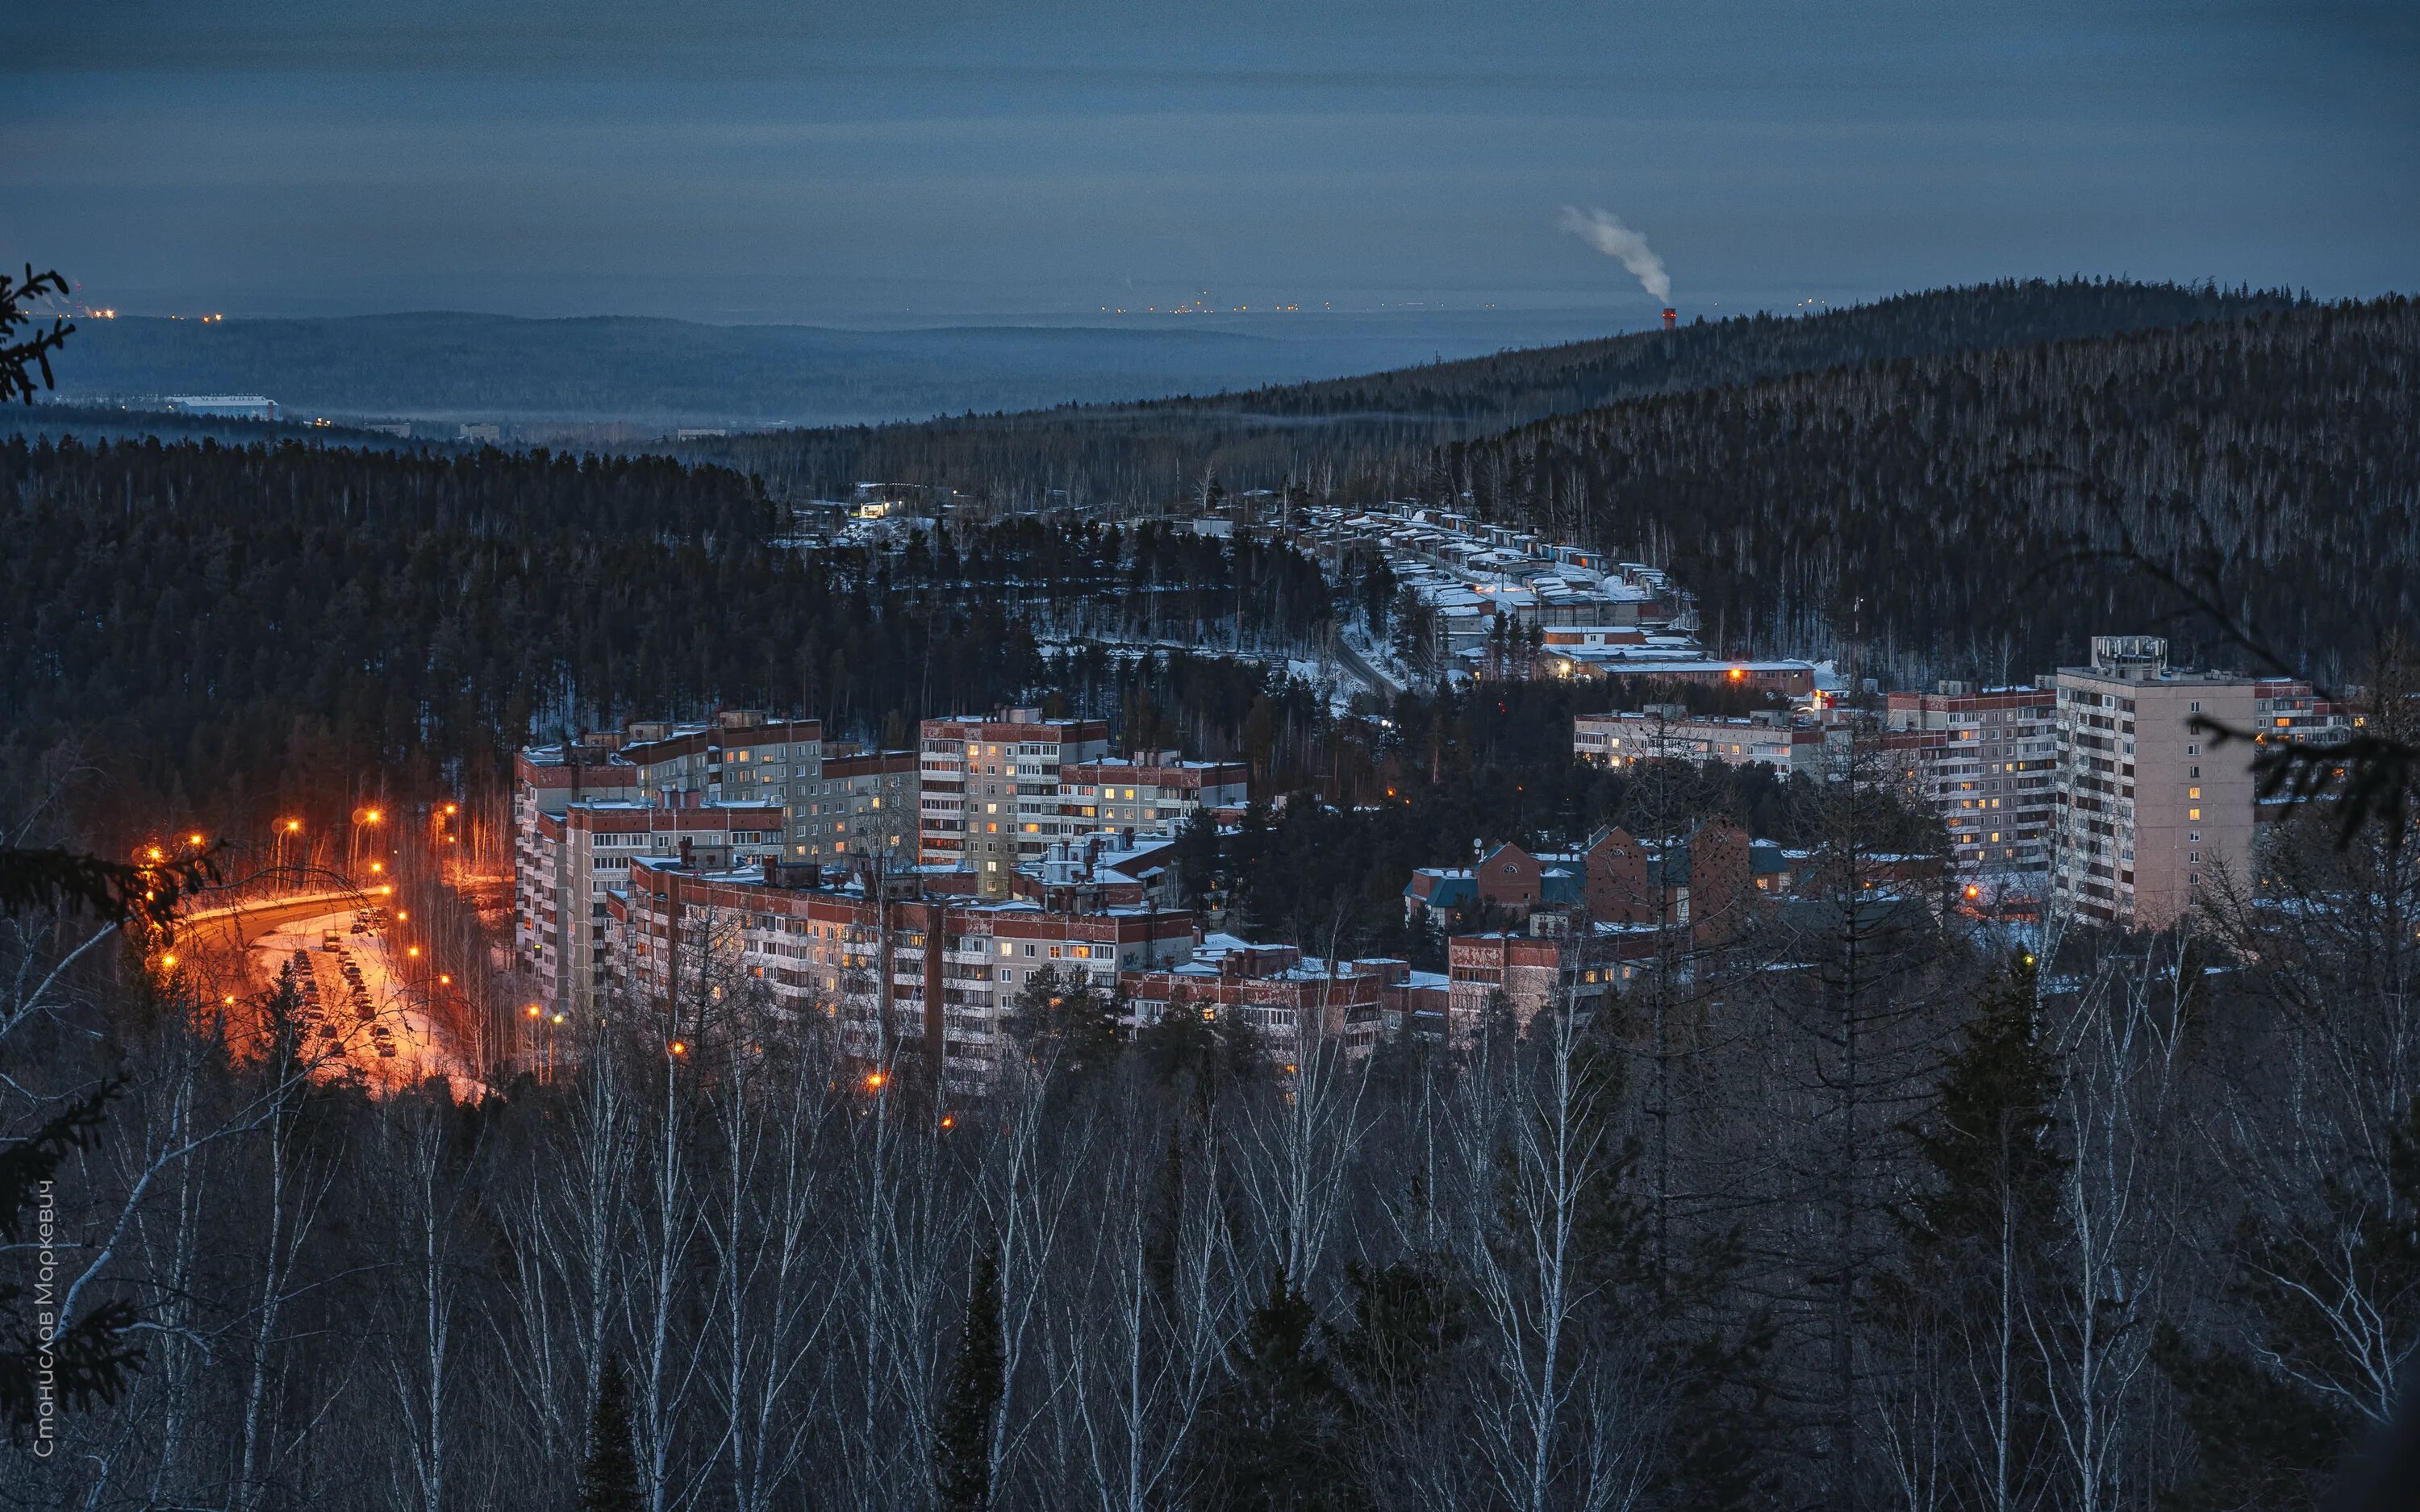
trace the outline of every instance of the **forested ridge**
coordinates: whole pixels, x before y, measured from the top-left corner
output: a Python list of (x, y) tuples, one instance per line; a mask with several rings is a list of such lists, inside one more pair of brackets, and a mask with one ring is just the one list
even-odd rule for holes
[(2399, 297), (2035, 347), (1937, 355), (1628, 403), (1549, 420), (1436, 454), (1436, 466), (1493, 517), (1528, 518), (1665, 564), (1698, 595), (1706, 631), (1725, 647), (1768, 654), (1854, 655), (1888, 680), (1932, 674), (2014, 681), (2080, 654), (2092, 632), (2178, 630), (2180, 654), (2244, 668), (2246, 655), (2149, 573), (2111, 557), (2127, 552), (2207, 596), (2301, 670), (2340, 681), (2394, 632), (2420, 628), (2420, 307)]
[(0, 443), (0, 527), (15, 547), (0, 563), (0, 715), (12, 762), (70, 748), (103, 773), (130, 809), (155, 802), (215, 824), (380, 778), (482, 791), (500, 779), (513, 745), (646, 714), (701, 715), (720, 702), (823, 717), (836, 736), (904, 742), (919, 717), (1027, 697), (1049, 682), (1113, 718), (1123, 686), (1152, 678), (1174, 732), (1228, 754), (1257, 700), (1309, 701), (1276, 677), (1172, 654), (1141, 666), (1079, 654), (1047, 679), (1040, 637), (1096, 634), (1276, 655), (1311, 645), (1329, 624), (1332, 594), (1311, 563), (1287, 550), (1179, 532), (1013, 521), (912, 546), (907, 552), (799, 551), (776, 544), (777, 512), (744, 476), (651, 457), (582, 459), (541, 453), (442, 455), (281, 446), (24, 444)]
[(682, 453), (751, 471), (784, 498), (836, 494), (859, 479), (939, 484), (1012, 502), (1037, 502), (1056, 489), (1080, 501), (1148, 504), (1184, 496), (1210, 470), (1231, 489), (1303, 485), (1321, 494), (1395, 496), (1438, 486), (1424, 466), (1430, 447), (1632, 397), (1744, 383), (1927, 353), (2003, 347), (2288, 309), (2299, 302), (2288, 294), (2098, 279), (2009, 281), (1909, 294), (1812, 316), (1749, 316), (1344, 378), (1132, 405), (1067, 406), (1016, 414), (970, 415), (913, 424), (778, 432), (689, 443)]

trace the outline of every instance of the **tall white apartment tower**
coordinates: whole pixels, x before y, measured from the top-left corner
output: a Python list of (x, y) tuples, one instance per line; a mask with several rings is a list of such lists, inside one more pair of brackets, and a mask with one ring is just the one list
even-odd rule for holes
[(2258, 725), (2260, 684), (2254, 679), (2170, 669), (2165, 640), (2151, 637), (2095, 636), (2089, 666), (2060, 669), (2055, 677), (2056, 797), (2052, 898), (2083, 918), (2126, 929), (2159, 929), (2177, 921), (2224, 869), (2240, 880), (2248, 874), (2255, 837), (2256, 797), (2249, 741), (2217, 747), (2193, 724), (2197, 717), (2247, 733)]

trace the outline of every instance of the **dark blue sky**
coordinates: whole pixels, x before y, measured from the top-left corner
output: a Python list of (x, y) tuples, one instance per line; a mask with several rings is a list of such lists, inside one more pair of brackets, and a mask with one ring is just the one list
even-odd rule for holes
[(1259, 3), (893, 2), (856, 6), (309, 0), (18, 5), (11, 47), (0, 54), (0, 259), (60, 265), (98, 301), (153, 311), (336, 312), (444, 307), (535, 313), (655, 312), (714, 319), (923, 319), (1171, 305), (1206, 289), (1218, 304), (1596, 306), (1635, 320), (1651, 303), (1622, 267), (1556, 224), (1563, 205), (1606, 208), (1649, 239), (1686, 309), (1840, 300), (2005, 274), (2091, 272), (2294, 285), (2330, 295), (2420, 286), (2420, 4), (1894, 4)]

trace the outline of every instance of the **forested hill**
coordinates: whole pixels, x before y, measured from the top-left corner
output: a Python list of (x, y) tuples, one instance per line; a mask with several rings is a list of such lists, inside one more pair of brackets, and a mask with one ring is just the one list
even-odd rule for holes
[(2235, 667), (2250, 662), (2156, 578), (2096, 555), (2131, 549), (2223, 605), (2294, 664), (2332, 678), (2353, 674), (2384, 632), (2420, 633), (2420, 306), (2401, 297), (2011, 350), (1958, 352), (1602, 407), (1434, 453), (1434, 471), (1470, 489), (1481, 512), (1575, 527), (1603, 546), (1665, 563), (1699, 594), (1710, 635), (1764, 653), (1864, 651), (1876, 672), (2019, 678), (2080, 652), (2091, 632), (2177, 630), (2192, 652)]
[(1812, 316), (1751, 316), (1350, 378), (1145, 404), (1082, 406), (882, 426), (783, 431), (698, 442), (682, 453), (757, 473), (779, 497), (829, 494), (861, 479), (939, 484), (1022, 502), (1059, 489), (1078, 500), (1156, 502), (1184, 495), (1210, 470), (1230, 489), (1303, 482), (1318, 491), (1357, 486), (1387, 492), (1418, 491), (1422, 460), (1436, 445), (1633, 397), (1709, 388), (1931, 353), (2007, 347), (2289, 309), (2302, 302), (2286, 293), (2105, 280), (2005, 281), (1917, 293)]
[[(1280, 733), (1254, 669), (1196, 661), (1139, 671), (1094, 653), (1045, 674), (1036, 638), (1058, 632), (1300, 654), (1326, 634), (1332, 596), (1311, 563), (1282, 547), (1227, 544), (1154, 526), (1129, 532), (1012, 519), (887, 558), (841, 549), (801, 554), (773, 542), (778, 514), (744, 475), (653, 457), (578, 459), (546, 453), (429, 455), (304, 447), (0, 442), (0, 792), (38, 808), (44, 771), (97, 770), (102, 831), (163, 812), (227, 824), (288, 804), (327, 804), (382, 774), (410, 788), (491, 791), (515, 743), (644, 713), (697, 714), (721, 701), (819, 715), (837, 737), (908, 739), (917, 717), (1017, 700), (1048, 684), (1111, 718), (1124, 707), (1114, 684), (1148, 676), (1162, 717), (1121, 727), (1133, 742), (1267, 757)], [(1307, 737), (1307, 710), (1292, 710), (1295, 744)]]

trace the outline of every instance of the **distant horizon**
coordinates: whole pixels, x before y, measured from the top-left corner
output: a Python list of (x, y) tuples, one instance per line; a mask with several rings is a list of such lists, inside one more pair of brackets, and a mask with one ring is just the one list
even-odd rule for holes
[(1637, 298), (1554, 302), (1404, 301), (1288, 309), (1254, 301), (1242, 308), (1047, 308), (920, 312), (905, 309), (783, 317), (771, 315), (680, 313), (637, 309), (571, 309), (541, 313), (473, 304), (270, 309), (198, 301), (173, 308), (80, 297), (72, 309), (54, 299), (48, 307), (74, 317), (178, 321), (323, 321), (448, 316), (537, 323), (592, 320), (648, 320), (722, 329), (790, 329), (872, 332), (1035, 329), (1121, 331), (1165, 322), (1163, 329), (1217, 329), (1227, 334), (1248, 334), (1224, 328), (1265, 322), (1272, 332), (1325, 319), (1417, 319), (1433, 316), (1524, 318), (1585, 317), (1614, 321), (1609, 337), (1656, 328), (1664, 308), (1674, 308), (1683, 321), (1755, 316), (1810, 316), (1904, 298), (2000, 282), (2093, 280), (2157, 286), (2240, 288), (2335, 301), (2385, 299), (2420, 290), (2420, 270), (2406, 285), (2328, 292), (2291, 283), (2260, 283), (2233, 279), (2169, 279), (2071, 270), (2059, 273), (1996, 274), (1928, 285), (1760, 301), (1737, 299), (1663, 306)]
[(1242, 0), (1213, 17), (1166, 0), (1047, 0), (1008, 10), (963, 0), (791, 10), (697, 0), (669, 28), (657, 7), (593, 0), (570, 13), (550, 0), (256, 0), (242, 8), (115, 7), (102, 38), (88, 8), (28, 0), (1, 89), (0, 255), (65, 270), (92, 303), (168, 313), (318, 316), (467, 307), (543, 317), (640, 312), (731, 324), (976, 321), (1167, 304), (1209, 291), (1216, 301), (1602, 308), (1614, 313), (1773, 307), (2074, 269), (2354, 295), (2412, 283), (2420, 219), (2420, 114), (2405, 70), (2420, 51), (2420, 7), (2365, 0), (2305, 10), (2253, 4), (2181, 8), (2159, 0), (2052, 0), (2014, 9), (1947, 9), (1904, 0), (1747, 0), (1719, 8), (1655, 0), (1613, 8), (1569, 0), (1414, 0), (1407, 6)]

